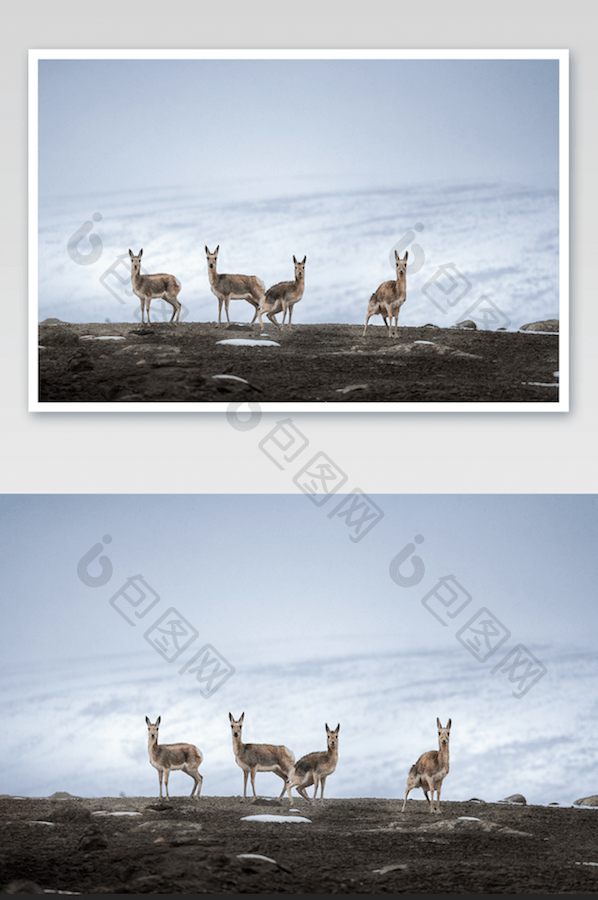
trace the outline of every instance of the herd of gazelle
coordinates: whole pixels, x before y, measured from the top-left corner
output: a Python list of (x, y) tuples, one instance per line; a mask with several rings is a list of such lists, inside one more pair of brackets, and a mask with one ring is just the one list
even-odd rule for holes
[[(212, 253), (205, 245), (210, 286), (218, 301), (218, 324), (221, 324), (222, 305), (224, 304), (227, 322), (230, 326), (229, 307), (231, 299), (245, 299), (256, 309), (251, 324), (258, 318), (263, 329), (263, 314), (276, 326), (281, 327), (275, 317), (279, 312), (283, 314), (282, 322), (283, 326), (288, 312), (288, 325), (291, 325), (293, 306), (300, 301), (304, 292), (306, 255), (301, 263), (293, 256), (295, 280), (276, 284), (267, 290), (262, 280), (253, 275), (219, 274), (217, 270), (218, 245)], [(175, 276), (163, 273), (155, 274), (141, 274), (142, 248), (136, 257), (129, 248), (131, 261), (132, 283), (133, 292), (139, 297), (141, 304), (141, 324), (145, 323), (145, 314), (147, 310), (147, 324), (151, 324), (149, 316), (151, 299), (164, 299), (173, 306), (173, 312), (170, 322), (179, 322), (181, 307), (178, 297), (182, 285)], [(364, 333), (365, 337), (370, 318), (374, 315), (381, 315), (391, 337), (394, 318), (394, 335), (398, 334), (399, 311), (406, 299), (406, 275), (408, 252), (401, 259), (395, 250), (396, 281), (387, 281), (380, 285), (369, 300)]]
[[(257, 772), (273, 772), (284, 781), (279, 801), (287, 792), (291, 805), (293, 801), (291, 791), (294, 787), (305, 800), (314, 803), (319, 784), (321, 788), (320, 800), (322, 804), (326, 778), (335, 771), (338, 759), (338, 739), (340, 724), (332, 731), (326, 723), (327, 750), (309, 753), (296, 762), (294, 755), (285, 745), (242, 743), (243, 712), (237, 721), (229, 712), (232, 734), (233, 750), (236, 762), (243, 771), (244, 781), (242, 802), (246, 799), (247, 779), (250, 774), (253, 797), (257, 797), (255, 789), (255, 776)], [(165, 782), (166, 796), (169, 800), (168, 785), (169, 775), (171, 770), (182, 770), (195, 780), (190, 797), (199, 798), (203, 779), (198, 770), (203, 760), (202, 754), (195, 745), (184, 743), (158, 744), (158, 733), (161, 717), (153, 724), (146, 715), (148, 730), (148, 746), (150, 763), (158, 770), (161, 799), (163, 778)], [(439, 749), (423, 753), (409, 771), (402, 811), (404, 812), (410, 791), (418, 787), (422, 787), (431, 812), (439, 812), (442, 783), (449, 771), (449, 742), (451, 718), (444, 728), (437, 717)], [(308, 797), (306, 788), (314, 785), (313, 799)], [(435, 807), (434, 800), (435, 791), (437, 796)]]

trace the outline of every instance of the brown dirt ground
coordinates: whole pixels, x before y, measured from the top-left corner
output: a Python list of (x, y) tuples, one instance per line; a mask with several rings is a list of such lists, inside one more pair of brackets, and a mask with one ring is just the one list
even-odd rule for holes
[[(463, 802), (444, 802), (439, 816), (431, 816), (424, 800), (410, 800), (405, 814), (401, 814), (399, 800), (361, 799), (331, 799), (311, 807), (299, 798), (294, 805), (312, 824), (285, 824), (241, 821), (242, 816), (267, 813), (288, 815), (288, 801), (261, 799), (242, 802), (239, 797), (207, 797), (198, 801), (176, 796), (167, 801), (147, 798), (50, 799), (0, 799), (0, 888), (13, 893), (19, 882), (30, 881), (40, 890), (91, 893), (597, 893), (598, 867), (577, 864), (598, 861), (598, 810)], [(460, 816), (475, 816), (494, 827), (468, 822), (452, 827)], [(135, 816), (92, 815), (97, 811), (138, 812)], [(265, 855), (276, 862), (238, 858), (247, 853)]]
[[(557, 402), (558, 387), (534, 386), (528, 382), (559, 383), (552, 373), (558, 370), (558, 334), (510, 333), (424, 327), (401, 327), (398, 338), (389, 339), (384, 326), (370, 326), (364, 339), (362, 326), (337, 324), (297, 325), (278, 331), (271, 324), (264, 330), (248, 325), (219, 326), (214, 323), (182, 323), (177, 326), (156, 322), (150, 327), (133, 324), (39, 325), (40, 402), (269, 402), (497, 402)], [(257, 338), (266, 332), (282, 346), (257, 348), (217, 344), (222, 339), (243, 337)], [(83, 340), (82, 335), (122, 335), (125, 340)], [(250, 384), (212, 377), (227, 374), (246, 379)], [(432, 341), (433, 345), (413, 342)]]

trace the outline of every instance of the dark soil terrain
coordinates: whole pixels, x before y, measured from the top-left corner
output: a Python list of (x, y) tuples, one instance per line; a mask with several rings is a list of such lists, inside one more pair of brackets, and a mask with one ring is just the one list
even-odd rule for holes
[[(167, 801), (145, 798), (0, 799), (0, 886), (3, 892), (63, 891), (92, 893), (597, 893), (598, 865), (583, 865), (598, 862), (598, 810), (473, 802), (443, 802), (440, 815), (431, 815), (424, 800), (410, 800), (405, 815), (398, 800), (360, 799), (329, 800), (312, 806), (299, 799), (293, 805), (310, 823), (243, 821), (241, 817), (267, 813), (292, 818), (287, 801), (261, 799), (242, 802), (239, 797), (174, 797)], [(244, 853), (265, 856), (268, 860), (244, 857)]]
[[(182, 323), (176, 326), (156, 321), (151, 327), (134, 324), (41, 324), (39, 330), (40, 402), (283, 402), (491, 402), (539, 402), (554, 404), (558, 399), (558, 333), (491, 332), (429, 326), (400, 328), (398, 338), (389, 338), (384, 326), (370, 326), (364, 339), (362, 325), (295, 325), (278, 330), (269, 324), (266, 331), (247, 325), (219, 326), (213, 323)], [(217, 342), (234, 338), (257, 339), (265, 346), (234, 346)], [(267, 346), (267, 339), (276, 341), (281, 346)], [(245, 379), (216, 378), (222, 375)]]

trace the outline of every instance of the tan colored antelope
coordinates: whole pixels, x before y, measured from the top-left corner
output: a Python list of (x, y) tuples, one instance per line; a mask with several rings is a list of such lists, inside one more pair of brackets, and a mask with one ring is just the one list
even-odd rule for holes
[(242, 768), (244, 776), (243, 802), (246, 797), (247, 778), (250, 773), (254, 799), (256, 798), (255, 783), (255, 772), (273, 772), (283, 779), (284, 786), (279, 798), (281, 800), (286, 790), (292, 805), (292, 799), (289, 784), (289, 780), (294, 771), (294, 755), (286, 746), (265, 744), (244, 744), (241, 739), (244, 716), (244, 711), (239, 720), (236, 722), (229, 711), (229, 718), (231, 723), (233, 746), (236, 762)]
[(146, 715), (146, 721), (148, 728), (148, 746), (150, 762), (158, 771), (160, 788), (160, 798), (162, 798), (162, 782), (164, 774), (166, 790), (166, 798), (169, 799), (168, 784), (170, 771), (180, 769), (194, 779), (191, 797), (197, 792), (195, 799), (199, 799), (203, 778), (198, 772), (198, 768), (204, 758), (196, 746), (185, 743), (166, 744), (158, 745), (158, 731), (161, 719), (160, 715), (154, 725)]
[(283, 311), (283, 326), (288, 310), (289, 316), (289, 326), (291, 325), (292, 311), (294, 305), (301, 300), (305, 285), (305, 273), (306, 255), (300, 264), (293, 255), (295, 271), (295, 281), (279, 283), (269, 288), (265, 295), (258, 313), (260, 324), (263, 328), (262, 314), (266, 314), (269, 320), (278, 327), (280, 326), (274, 315)]
[(141, 274), (140, 269), (143, 248), (136, 257), (129, 248), (129, 254), (132, 261), (131, 265), (132, 283), (133, 292), (138, 296), (141, 302), (141, 323), (144, 324), (144, 312), (147, 308), (147, 324), (151, 324), (150, 319), (150, 304), (152, 299), (164, 299), (173, 306), (173, 312), (170, 323), (176, 318), (177, 324), (180, 317), (181, 305), (178, 299), (178, 294), (181, 289), (181, 284), (175, 276), (163, 273), (148, 275)]
[[(388, 331), (390, 338), (392, 335), (393, 317), (395, 321), (395, 336), (398, 336), (398, 321), (400, 309), (406, 299), (406, 271), (408, 255), (407, 250), (402, 260), (395, 249), (396, 281), (388, 281), (381, 284), (369, 300), (366, 321), (363, 336), (366, 335), (369, 320), (373, 315), (381, 314)], [(390, 318), (390, 327), (387, 321), (387, 317)]]
[(225, 311), (228, 325), (230, 325), (229, 310), (230, 299), (245, 299), (256, 308), (251, 324), (254, 323), (265, 294), (265, 284), (255, 276), (223, 274), (218, 274), (216, 270), (219, 244), (212, 254), (206, 245), (205, 248), (208, 265), (208, 275), (212, 291), (218, 300), (218, 324), (221, 325), (221, 312), (223, 301), (225, 305)]
[[(437, 719), (439, 746), (439, 751), (429, 751), (421, 755), (415, 764), (410, 768), (402, 811), (404, 812), (409, 792), (414, 788), (421, 787), (430, 806), (430, 812), (440, 812), (440, 794), (442, 783), (449, 771), (449, 739), (451, 724), (451, 719), (449, 719), (446, 727), (442, 726), (439, 719)], [(437, 801), (436, 810), (434, 806), (434, 793), (435, 789), (437, 793)], [(428, 796), (428, 788), (431, 792), (431, 801)]]
[[(338, 759), (338, 736), (340, 723), (334, 731), (330, 730), (326, 724), (327, 741), (328, 751), (313, 752), (301, 758), (295, 765), (295, 772), (290, 781), (290, 788), (295, 787), (304, 799), (312, 803), (315, 802), (318, 787), (321, 783), (321, 801), (323, 805), (323, 795), (326, 778), (335, 771)], [(304, 789), (314, 784), (314, 795), (311, 801)]]

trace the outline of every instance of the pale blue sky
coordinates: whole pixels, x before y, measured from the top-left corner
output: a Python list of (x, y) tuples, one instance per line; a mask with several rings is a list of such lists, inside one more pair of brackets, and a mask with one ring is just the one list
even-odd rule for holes
[[(326, 517), (334, 502), (319, 508), (300, 492), (296, 495), (129, 495), (2, 496), (1, 559), (5, 664), (147, 650), (139, 629), (130, 627), (107, 602), (129, 577), (141, 573), (165, 603), (173, 606), (195, 624), (201, 639), (214, 644), (225, 656), (240, 647), (266, 665), (287, 651), (294, 660), (311, 656), (313, 643), (328, 640), (331, 656), (357, 646), (370, 653), (383, 643), (391, 650), (456, 647), (452, 629), (444, 628), (421, 606), (421, 599), (442, 575), (452, 574), (471, 593), (476, 607), (485, 606), (528, 648), (565, 645), (594, 646), (596, 625), (595, 549), (598, 537), (598, 502), (596, 496), (514, 495), (379, 496), (374, 498), (386, 515), (360, 543), (352, 543), (342, 519)], [(111, 581), (101, 588), (87, 587), (76, 574), (78, 560), (107, 533), (114, 539), (105, 551), (115, 567)], [(389, 578), (389, 561), (419, 533), (426, 539), (417, 549), (425, 565), (425, 577), (417, 587), (401, 588)]]
[(39, 151), (40, 197), (118, 192), (134, 187), (143, 193), (176, 186), (199, 187), (230, 181), (242, 185), (257, 179), (278, 179), (283, 189), (296, 181), (345, 176), (350, 186), (388, 186), (478, 179), (558, 186), (558, 62), (553, 60), (404, 60), (177, 60), (44, 60), (39, 62)]

